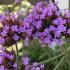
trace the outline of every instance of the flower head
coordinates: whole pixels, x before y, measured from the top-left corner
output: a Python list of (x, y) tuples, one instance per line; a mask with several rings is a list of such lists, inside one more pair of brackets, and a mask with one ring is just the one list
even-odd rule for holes
[[(62, 40), (62, 36), (66, 36), (67, 32), (69, 35), (69, 29), (68, 31), (69, 26), (67, 26), (68, 24), (66, 23), (70, 23), (69, 21), (70, 21), (69, 17), (65, 18), (67, 17), (63, 17), (61, 12), (57, 5), (58, 4), (56, 4), (52, 2), (49, 3), (45, 2), (39, 2), (39, 4), (38, 2), (34, 8), (33, 6), (32, 12), (25, 18), (23, 22), (26, 23), (22, 25), (24, 25), (24, 31), (25, 31), (27, 35), (25, 36), (30, 37), (28, 38), (32, 40), (33, 39), (38, 39), (44, 44), (48, 44), (48, 46), (52, 43), (54, 39), (58, 39), (60, 41), (61, 38)], [(31, 29), (30, 31), (28, 30)]]
[[(10, 46), (14, 44), (20, 40), (22, 34), (20, 33), (23, 32), (24, 28), (23, 29), (20, 27), (23, 27), (23, 25), (21, 21), (20, 20), (19, 18), (18, 20), (18, 15), (17, 14), (9, 13), (3, 13), (5, 14), (1, 15), (1, 17), (4, 16), (4, 18), (1, 18), (4, 20), (0, 20), (0, 21), (2, 25), (2, 27), (0, 27), (0, 43), (1, 45)], [(16, 16), (17, 16), (17, 17), (16, 18)], [(22, 31), (21, 32), (21, 30), (22, 30)]]

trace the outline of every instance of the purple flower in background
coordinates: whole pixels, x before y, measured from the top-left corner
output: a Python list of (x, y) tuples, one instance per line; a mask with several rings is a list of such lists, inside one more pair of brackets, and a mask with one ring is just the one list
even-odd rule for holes
[(5, 30), (4, 29), (2, 33), (1, 31), (1, 35), (3, 36), (6, 36), (7, 35), (7, 31)]
[(32, 67), (31, 70), (36, 70), (36, 67)]
[(19, 29), (19, 33), (25, 32), (24, 31), (24, 27), (20, 27)]
[(49, 7), (48, 10), (47, 14), (48, 16), (52, 16), (53, 14), (51, 9)]
[(44, 64), (38, 65), (37, 64), (39, 63), (35, 62), (31, 64), (31, 62), (29, 65), (29, 60), (31, 60), (27, 57), (23, 57), (22, 60), (23, 65), (25, 65), (25, 70), (30, 70), (28, 69), (33, 70), (40, 70), (44, 69)]
[(41, 64), (40, 67), (43, 68), (44, 68), (44, 64)]
[(26, 67), (25, 65), (25, 70), (29, 70), (29, 65), (27, 65)]
[(57, 31), (54, 33), (56, 38), (57, 36), (58, 38), (61, 36), (61, 32), (59, 31)]
[(70, 17), (70, 13), (68, 13), (70, 12), (66, 13), (66, 17)]
[(0, 47), (1, 52), (2, 51), (5, 51), (5, 48), (4, 47)]
[(13, 37), (14, 40), (17, 41), (19, 40), (19, 37), (16, 33)]
[(37, 67), (36, 70), (40, 70), (40, 67)]
[(0, 14), (0, 19), (1, 23), (5, 18), (5, 15), (4, 14)]
[(36, 27), (38, 30), (41, 26), (42, 24), (42, 21), (38, 21), (36, 25)]
[(27, 48), (29, 45), (29, 38), (27, 37), (24, 41), (24, 44)]
[(14, 62), (13, 67), (17, 68), (17, 64), (15, 63)]
[(11, 61), (14, 57), (14, 55), (6, 54), (6, 55)]
[(4, 66), (0, 66), (0, 70), (5, 70)]
[(68, 29), (67, 33), (70, 35), (70, 29)]
[(50, 25), (49, 28), (50, 31), (55, 31), (56, 29), (54, 26)]
[(1, 55), (0, 58), (0, 64), (2, 64), (2, 60), (3, 60)]
[[(61, 38), (62, 40), (62, 36), (66, 36), (66, 30), (67, 31), (69, 30), (67, 30), (68, 28), (68, 23), (66, 22), (70, 21), (68, 19), (70, 18), (63, 17), (62, 13), (61, 12), (56, 3), (51, 2), (49, 3), (44, 2), (40, 2), (36, 4), (37, 5), (33, 7), (32, 11), (24, 20), (24, 22), (27, 22), (25, 23), (23, 23), (24, 29), (25, 27), (25, 31), (28, 35), (26, 36), (30, 38), (28, 39), (39, 39), (40, 42), (40, 40), (44, 43), (42, 44), (41, 44), (44, 48), (46, 43), (47, 45), (48, 43), (48, 46), (51, 44), (54, 38), (58, 38), (59, 42)], [(29, 30), (30, 29), (32, 30)], [(70, 32), (68, 32), (67, 32), (68, 33)], [(27, 42), (26, 43), (27, 45)]]
[(60, 16), (61, 12), (60, 11), (56, 11), (56, 15), (59, 16)]
[[(3, 50), (0, 49), (0, 70), (3, 70), (1, 69), (6, 70), (11, 70), (9, 69), (15, 70), (16, 66), (16, 62), (15, 64), (16, 61), (14, 57), (14, 53), (12, 52), (15, 52), (10, 50), (10, 51), (5, 50), (7, 49)], [(10, 68), (10, 66), (11, 66), (11, 67)]]
[(66, 31), (66, 27), (62, 25), (59, 25), (57, 29), (56, 30), (60, 32), (62, 32)]
[(14, 31), (18, 32), (18, 26), (17, 25), (13, 25), (11, 28), (13, 32)]
[(57, 10), (57, 6), (55, 5), (53, 5), (55, 4), (51, 2), (47, 5), (51, 8), (52, 11), (56, 11)]
[(0, 44), (4, 44), (5, 40), (3, 37), (0, 37)]
[(6, 31), (10, 30), (9, 29), (9, 26), (7, 25), (4, 26), (6, 27), (2, 28)]
[(34, 62), (33, 65), (34, 66), (36, 67), (38, 63), (36, 62)]
[[(21, 28), (20, 30), (20, 27), (23, 27), (23, 23), (20, 18), (19, 20), (17, 16), (18, 16), (18, 13), (16, 17), (16, 13), (14, 13), (10, 12), (12, 13), (6, 12), (8, 13), (4, 13), (4, 17), (5, 15), (4, 20), (0, 20), (2, 26), (0, 28), (0, 38), (1, 36), (0, 40), (0, 44), (4, 46), (5, 44), (5, 48), (7, 45), (8, 47), (14, 44), (19, 41), (18, 40), (19, 37), (22, 38), (22, 33), (20, 36), (20, 32), (22, 32), (23, 32), (24, 28), (23, 29)], [(13, 40), (14, 37), (14, 40), (16, 40), (16, 42), (14, 41)], [(23, 31), (21, 31), (21, 30), (22, 30)], [(15, 37), (15, 35), (16, 35), (16, 36)], [(5, 42), (4, 43), (4, 41), (5, 41)]]
[(56, 18), (53, 22), (53, 24), (57, 25), (61, 24), (62, 25), (66, 23), (66, 20), (63, 20), (62, 17), (60, 17)]
[(28, 65), (30, 59), (27, 57), (23, 57), (22, 60), (22, 62), (25, 66)]

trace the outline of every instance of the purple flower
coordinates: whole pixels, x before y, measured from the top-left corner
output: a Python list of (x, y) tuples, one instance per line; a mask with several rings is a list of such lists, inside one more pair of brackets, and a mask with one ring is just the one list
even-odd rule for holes
[[(5, 49), (6, 50), (1, 50), (0, 48), (0, 70), (3, 69), (4, 70), (13, 69), (14, 70), (16, 67), (16, 62), (15, 64), (16, 61), (14, 57), (14, 55), (13, 51), (8, 51)], [(11, 65), (11, 69), (10, 67)], [(5, 62), (4, 63), (4, 61), (5, 61)], [(6, 66), (5, 67), (5, 65), (6, 65)]]
[(54, 33), (56, 38), (57, 36), (58, 38), (61, 36), (61, 32), (59, 31), (57, 31)]
[(66, 13), (66, 17), (70, 17), (70, 13), (68, 13), (70, 12)]
[(67, 33), (70, 35), (70, 29), (68, 29)]
[(13, 25), (11, 28), (13, 32), (14, 31), (18, 32), (18, 26), (17, 25)]
[(9, 30), (9, 26), (7, 25), (4, 26), (6, 27), (2, 28), (7, 31)]
[(57, 25), (61, 24), (62, 25), (66, 23), (66, 20), (64, 20), (60, 17), (59, 17), (53, 21), (53, 24)]
[(40, 70), (40, 67), (37, 67), (36, 70)]
[(31, 67), (31, 70), (36, 70), (36, 67)]
[(59, 16), (60, 16), (61, 12), (60, 11), (56, 11), (56, 15)]
[(1, 35), (3, 36), (6, 36), (7, 35), (7, 31), (5, 30), (4, 29), (2, 33), (1, 31)]
[(43, 68), (44, 68), (44, 64), (41, 64), (40, 67)]
[(5, 51), (5, 48), (4, 47), (0, 47), (0, 51)]
[(2, 64), (2, 60), (3, 60), (1, 55), (0, 58), (0, 64)]
[(34, 66), (36, 67), (38, 63), (36, 62), (34, 62), (33, 65)]
[(14, 55), (6, 54), (6, 55), (11, 61), (14, 57)]
[(3, 37), (0, 37), (0, 44), (4, 44), (5, 40)]
[(13, 67), (17, 68), (17, 64), (15, 63), (14, 62)]
[[(5, 45), (5, 47), (8, 46), (8, 47), (12, 45), (17, 42), (18, 42), (18, 38), (20, 41), (19, 37), (22, 38), (23, 32), (23, 31), (25, 28), (23, 26), (23, 21), (19, 20), (21, 19), (17, 17), (19, 15), (17, 14), (6, 12), (5, 14), (4, 12), (4, 16), (5, 16), (3, 20), (0, 20), (2, 26), (0, 28), (0, 37), (3, 37), (1, 38), (0, 39), (0, 41), (1, 45)], [(16, 42), (14, 41), (13, 40), (13, 39), (17, 41)], [(22, 32), (21, 34), (20, 36), (20, 32)], [(2, 17), (3, 15), (0, 16)], [(17, 15), (17, 16), (16, 17), (16, 15)], [(24, 28), (21, 28), (22, 27)], [(5, 41), (5, 42), (4, 43), (4, 41)]]
[(26, 67), (25, 65), (25, 70), (29, 70), (29, 65), (27, 65)]
[(4, 66), (0, 66), (0, 70), (5, 70)]
[(64, 44), (66, 42), (64, 40), (60, 39), (58, 39), (54, 38), (53, 41), (56, 45), (60, 46)]
[(24, 31), (24, 27), (20, 27), (19, 29), (19, 33), (25, 32)]
[(27, 48), (29, 45), (29, 38), (27, 37), (24, 41), (24, 44)]
[(23, 57), (22, 60), (22, 62), (25, 66), (28, 65), (30, 59), (27, 57)]
[(4, 14), (0, 14), (0, 19), (1, 23), (5, 18), (5, 15)]
[(42, 21), (38, 21), (36, 25), (36, 27), (38, 30), (41, 26), (42, 24)]
[(56, 11), (57, 10), (57, 6), (53, 3), (52, 2), (47, 5), (53, 10), (51, 11)]
[[(31, 13), (24, 19), (24, 23), (23, 23), (25, 30), (25, 31), (28, 35), (26, 36), (30, 39), (39, 39), (40, 42), (40, 40), (44, 43), (41, 44), (44, 48), (46, 43), (47, 45), (48, 43), (48, 46), (52, 43), (54, 38), (58, 38), (59, 42), (60, 40), (62, 37), (63, 36), (65, 36), (63, 35), (67, 36), (65, 35), (66, 31), (68, 31), (67, 28), (68, 28), (68, 24), (66, 23), (70, 20), (68, 20), (69, 18), (64, 17), (66, 16), (63, 17), (61, 12), (57, 5), (58, 4), (56, 4), (52, 2), (48, 3), (44, 2), (39, 2), (41, 3), (37, 3), (35, 7), (33, 8)], [(28, 45), (28, 44), (26, 41), (25, 43)], [(68, 33), (70, 32), (67, 32), (67, 34)]]
[(54, 26), (50, 25), (49, 28), (50, 31), (55, 31), (56, 29)]
[(13, 37), (14, 40), (17, 41), (19, 40), (19, 37), (16, 33)]
[(66, 31), (66, 27), (62, 25), (59, 25), (57, 29), (56, 30), (60, 32), (62, 32)]

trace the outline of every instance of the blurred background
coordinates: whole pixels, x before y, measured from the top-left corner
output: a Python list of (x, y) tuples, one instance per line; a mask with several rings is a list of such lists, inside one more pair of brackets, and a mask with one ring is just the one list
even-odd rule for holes
[[(59, 7), (63, 9), (69, 9), (70, 5), (69, 7), (70, 0), (54, 0), (59, 2)], [(12, 4), (16, 1), (14, 0), (0, 0), (0, 5), (7, 4), (5, 5)], [(45, 0), (28, 0), (30, 3), (34, 5), (35, 4), (39, 1), (47, 1)], [(25, 0), (23, 0), (23, 1), (24, 1)]]

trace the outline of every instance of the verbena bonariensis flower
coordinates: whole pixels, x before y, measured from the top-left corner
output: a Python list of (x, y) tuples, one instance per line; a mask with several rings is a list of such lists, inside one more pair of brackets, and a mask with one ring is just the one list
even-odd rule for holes
[[(24, 22), (24, 27), (25, 31), (27, 34), (29, 39), (39, 39), (40, 41), (40, 43), (44, 44), (48, 44), (49, 45), (53, 43), (54, 42), (58, 44), (56, 45), (62, 45), (64, 43), (62, 39), (63, 35), (64, 37), (67, 31), (67, 27), (68, 29), (67, 25), (66, 27), (67, 21), (65, 17), (64, 19), (56, 3), (49, 2), (51, 3), (43, 2), (39, 2), (39, 4), (38, 2), (34, 8), (33, 8), (31, 13), (25, 18), (23, 22)], [(70, 31), (69, 29), (68, 33)]]
[(44, 70), (44, 64), (36, 65), (39, 63), (35, 62), (31, 64), (29, 63), (30, 61), (31, 60), (27, 57), (23, 57), (22, 60), (22, 69), (27, 70)]
[(3, 48), (0, 47), (0, 70), (16, 70), (17, 66), (15, 58), (14, 51), (13, 50), (9, 52), (9, 50), (8, 52), (5, 48), (1, 47)]
[[(15, 53), (13, 49), (10, 51), (9, 51), (4, 47), (0, 47), (0, 70), (17, 70), (17, 65), (16, 60)], [(25, 56), (21, 58), (19, 64), (21, 63), (20, 68), (20, 70), (44, 70), (44, 64), (39, 64), (36, 62), (32, 62), (34, 63), (30, 62), (30, 58), (26, 56)]]
[(0, 43), (1, 45), (10, 46), (13, 44), (14, 44), (20, 40), (21, 34), (24, 30), (21, 20), (19, 19), (17, 14), (9, 13), (4, 13), (6, 14), (1, 14), (0, 17), (0, 26), (1, 24), (0, 29)]
[(64, 16), (62, 17), (66, 19), (66, 28), (67, 26), (66, 37), (68, 37), (69, 39), (70, 35), (70, 11), (68, 9), (67, 12), (65, 12)]

